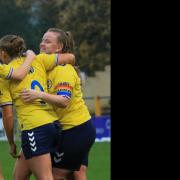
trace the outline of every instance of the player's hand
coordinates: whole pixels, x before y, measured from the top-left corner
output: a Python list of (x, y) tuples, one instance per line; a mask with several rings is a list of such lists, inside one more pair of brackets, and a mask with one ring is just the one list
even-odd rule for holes
[(30, 89), (30, 90), (25, 89), (21, 91), (20, 95), (23, 100), (23, 101), (27, 103), (28, 102), (30, 102), (34, 100), (39, 98), (38, 93), (38, 91)]
[(12, 157), (15, 158), (19, 158), (20, 156), (21, 155), (17, 155), (17, 149), (16, 144), (11, 144), (10, 147), (10, 152), (9, 152)]
[(28, 58), (32, 60), (34, 60), (36, 56), (37, 55), (33, 52), (35, 51), (29, 50), (27, 50), (25, 54), (27, 58)]

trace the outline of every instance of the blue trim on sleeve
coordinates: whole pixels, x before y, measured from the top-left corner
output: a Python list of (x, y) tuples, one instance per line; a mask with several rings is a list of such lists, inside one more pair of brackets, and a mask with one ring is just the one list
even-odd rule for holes
[(58, 91), (57, 94), (58, 95), (64, 96), (70, 98), (71, 98), (71, 92), (63, 91)]
[(57, 66), (59, 64), (58, 61), (60, 54), (55, 54), (55, 65)]
[(6, 79), (10, 79), (12, 75), (13, 71), (13, 68), (11, 68), (7, 77), (6, 78)]
[(0, 107), (3, 107), (9, 105), (13, 105), (13, 103), (11, 102), (5, 102), (7, 103), (2, 103), (1, 102)]

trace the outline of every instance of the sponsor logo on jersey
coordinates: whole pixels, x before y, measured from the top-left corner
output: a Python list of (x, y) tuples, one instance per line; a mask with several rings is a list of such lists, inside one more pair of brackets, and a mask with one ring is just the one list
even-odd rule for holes
[(33, 67), (31, 67), (29, 71), (29, 74), (35, 73), (33, 72), (35, 71)]

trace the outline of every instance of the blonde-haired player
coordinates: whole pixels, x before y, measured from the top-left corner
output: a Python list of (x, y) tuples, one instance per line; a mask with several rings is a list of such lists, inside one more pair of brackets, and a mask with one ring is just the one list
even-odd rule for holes
[[(16, 70), (15, 70), (10, 66), (5, 64), (1, 64), (0, 62), (0, 78), (10, 79), (10, 78), (18, 80), (22, 80), (27, 74), (29, 72), (33, 59), (34, 61), (35, 56), (34, 52), (30, 50), (29, 50), (24, 54), (26, 54), (26, 58), (22, 65)], [(0, 180), (4, 180), (2, 172), (1, 165), (0, 166)], [(3, 83), (2, 86), (4, 85)], [(2, 53), (1, 51), (0, 53)]]
[[(19, 123), (22, 133), (22, 148), (28, 165), (30, 169), (38, 180), (53, 180), (51, 168), (50, 152), (55, 150), (55, 146), (59, 135), (59, 123), (54, 122), (59, 119), (58, 118), (52, 107), (46, 103), (40, 100), (35, 101), (33, 104), (27, 104), (22, 101), (19, 95), (20, 92), (25, 88), (39, 89), (46, 92), (47, 90), (47, 84), (46, 71), (52, 69), (55, 65), (59, 63), (63, 63), (61, 57), (57, 54), (48, 55), (44, 54), (40, 54), (39, 56), (36, 56), (35, 60), (32, 65), (30, 72), (20, 83), (16, 81), (8, 81), (5, 87), (3, 87), (1, 92), (3, 92), (7, 89), (11, 93), (6, 97), (1, 99), (1, 105), (9, 105), (13, 102), (16, 108), (17, 115)], [(24, 41), (21, 37), (13, 35), (7, 35), (0, 39), (0, 50), (4, 52), (4, 54), (0, 54), (0, 58), (6, 63), (8, 63), (15, 69), (19, 67), (24, 60), (20, 53), (25, 47)], [(10, 52), (14, 52), (11, 55)], [(9, 133), (9, 130), (5, 132)]]
[[(31, 90), (24, 90), (21, 94), (25, 102), (30, 102), (35, 99), (40, 98), (45, 101), (53, 105), (56, 112), (58, 113), (59, 121), (62, 125), (62, 140), (60, 141), (59, 150), (54, 154), (52, 154), (53, 170), (54, 179), (57, 180), (65, 177), (69, 180), (69, 179), (82, 180), (86, 180), (86, 171), (88, 164), (88, 154), (95, 140), (96, 134), (95, 129), (90, 121), (91, 117), (83, 99), (83, 96), (81, 88), (81, 81), (76, 70), (72, 65), (67, 64), (55, 67), (53, 70), (48, 72), (49, 93)], [(41, 52), (49, 53), (58, 52), (64, 53), (73, 51), (73, 39), (70, 32), (68, 32), (58, 29), (54, 28), (50, 28), (44, 35), (41, 42), (40, 46)]]

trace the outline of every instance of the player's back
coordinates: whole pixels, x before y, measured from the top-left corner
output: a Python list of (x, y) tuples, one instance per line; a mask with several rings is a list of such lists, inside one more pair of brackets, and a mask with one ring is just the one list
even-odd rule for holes
[[(21, 91), (24, 89), (33, 89), (42, 91), (47, 92), (47, 83), (46, 70), (52, 66), (53, 66), (53, 60), (46, 59), (46, 56), (40, 55), (41, 56), (37, 56), (32, 65), (31, 69), (29, 73), (22, 81), (10, 80), (9, 87), (10, 91), (14, 106), (15, 104), (18, 119), (20, 124), (21, 130), (26, 130), (34, 128), (54, 121), (58, 119), (57, 118), (56, 114), (53, 109), (52, 106), (40, 100), (37, 100), (30, 103), (24, 103), (20, 96)], [(14, 69), (18, 68), (23, 62), (25, 58), (20, 58), (12, 61), (10, 64)], [(43, 63), (46, 61), (44, 60), (49, 61), (49, 64)], [(55, 58), (55, 55), (50, 58)]]
[(3, 64), (5, 65), (1, 64), (1, 61), (0, 63), (0, 77), (7, 78), (7, 80), (10, 76), (12, 72), (12, 68), (10, 66)]

